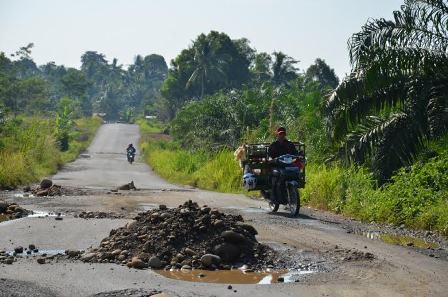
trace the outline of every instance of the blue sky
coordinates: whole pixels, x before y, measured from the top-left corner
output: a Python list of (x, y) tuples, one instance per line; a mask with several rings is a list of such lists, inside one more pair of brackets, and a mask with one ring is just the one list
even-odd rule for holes
[(155, 53), (163, 55), (168, 63), (200, 33), (215, 30), (225, 32), (232, 38), (247, 37), (258, 51), (274, 52), (280, 50), (300, 61), (299, 68), (304, 70), (318, 57), (325, 59), (340, 77), (350, 71), (347, 50), (347, 39), (354, 33), (358, 31), (369, 17), (392, 19), (392, 12), (400, 7), (404, 0), (208, 0), (22, 0), (0, 0), (0, 50), (9, 54), (30, 42), (34, 42), (33, 58), (39, 65), (51, 61), (73, 67), (79, 67), (81, 54), (88, 50), (95, 50), (105, 54), (110, 61), (114, 56), (125, 66), (132, 62), (136, 54), (145, 55)]

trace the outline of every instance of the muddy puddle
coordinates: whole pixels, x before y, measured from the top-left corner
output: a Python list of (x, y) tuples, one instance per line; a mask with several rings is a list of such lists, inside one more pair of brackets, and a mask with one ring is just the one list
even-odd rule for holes
[(386, 243), (390, 244), (410, 247), (414, 247), (424, 249), (434, 249), (439, 248), (439, 244), (432, 242), (426, 241), (422, 239), (410, 236), (402, 235), (397, 235), (383, 232), (379, 231), (359, 231), (354, 233), (360, 235), (361, 235), (373, 240), (380, 240)]
[(212, 283), (239, 284), (267, 284), (296, 282), (305, 275), (315, 273), (315, 271), (307, 270), (295, 270), (271, 271), (269, 270), (261, 272), (245, 272), (239, 269), (210, 271), (206, 270), (195, 269), (193, 270), (159, 270), (155, 272), (158, 274), (171, 279), (193, 282)]

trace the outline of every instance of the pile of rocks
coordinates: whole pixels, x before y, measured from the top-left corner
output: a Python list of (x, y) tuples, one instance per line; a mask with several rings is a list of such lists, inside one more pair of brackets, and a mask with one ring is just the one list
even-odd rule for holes
[(32, 189), (28, 187), (24, 189), (26, 191), (24, 192), (31, 191), (34, 195), (39, 196), (60, 196), (63, 194), (62, 191), (62, 187), (58, 185), (53, 184), (52, 180), (48, 179), (43, 179), (40, 183), (38, 187)]
[(12, 255), (7, 254), (5, 251), (1, 251), (0, 249), (0, 263), (3, 264), (7, 264), (9, 265), (14, 263), (15, 259), (16, 258)]
[(2, 215), (3, 216), (5, 220), (15, 219), (24, 217), (32, 213), (32, 211), (29, 211), (21, 207), (15, 203), (9, 203), (4, 201), (0, 201), (0, 215)]
[(257, 231), (250, 225), (244, 223), (242, 217), (238, 215), (225, 214), (205, 206), (201, 207), (191, 201), (187, 202), (174, 209), (169, 209), (163, 205), (156, 209), (141, 213), (131, 222), (124, 227), (112, 230), (109, 237), (102, 240), (100, 247), (87, 251), (80, 257), (82, 261), (91, 262), (117, 263), (140, 269), (148, 267), (156, 269), (164, 268), (201, 269), (227, 269), (244, 264), (252, 270), (274, 265), (276, 254), (272, 249), (258, 242), (255, 237)]

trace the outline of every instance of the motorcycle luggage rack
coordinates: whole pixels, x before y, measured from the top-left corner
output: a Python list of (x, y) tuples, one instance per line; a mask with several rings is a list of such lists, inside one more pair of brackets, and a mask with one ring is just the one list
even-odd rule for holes
[[(246, 155), (247, 160), (251, 161), (255, 159), (256, 160), (264, 159), (267, 160), (269, 156), (268, 155), (268, 150), (271, 143), (256, 143), (254, 144), (247, 144), (243, 147), (245, 147)], [(306, 153), (306, 147), (304, 143), (300, 142), (293, 142), (299, 152), (301, 152), (305, 157)]]
[[(258, 190), (267, 190), (271, 187), (268, 176), (272, 166), (268, 161), (269, 158), (268, 153), (268, 149), (271, 143), (256, 143), (254, 144), (248, 144), (244, 145), (245, 150), (246, 154), (246, 159), (242, 162), (243, 166), (248, 165), (251, 172), (257, 176), (257, 183), (255, 188), (249, 191)], [(306, 147), (304, 143), (300, 142), (293, 142), (299, 152), (305, 156), (306, 152)], [(304, 169), (300, 182), (300, 188), (303, 188), (305, 185), (305, 171)]]

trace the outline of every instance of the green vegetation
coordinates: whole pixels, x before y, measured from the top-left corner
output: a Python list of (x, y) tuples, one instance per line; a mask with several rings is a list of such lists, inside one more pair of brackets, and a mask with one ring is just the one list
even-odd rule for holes
[(56, 172), (57, 168), (64, 163), (75, 159), (80, 152), (86, 148), (96, 131), (103, 121), (99, 118), (83, 118), (75, 121), (74, 128), (70, 131), (69, 140), (69, 149), (62, 153), (56, 138), (55, 124), (53, 120), (36, 117), (16, 117), (15, 119), (5, 122), (0, 133), (1, 137), (0, 144), (0, 188), (13, 188), (17, 186), (35, 181), (39, 178)]
[(306, 142), (308, 159), (307, 186), (302, 192), (303, 200), (310, 205), (367, 221), (374, 221), (435, 230), (448, 234), (448, 157), (446, 129), (448, 125), (448, 59), (446, 51), (448, 41), (445, 20), (448, 14), (448, 6), (445, 1), (433, 0), (405, 1), (400, 11), (394, 13), (394, 20), (369, 20), (360, 33), (355, 33), (348, 43), (353, 71), (341, 84), (331, 68), (320, 58), (303, 73), (298, 70), (297, 61), (281, 52), (263, 53), (251, 48), (248, 39), (232, 39), (223, 33), (213, 32), (202, 34), (172, 62), (161, 92), (167, 126), (165, 130), (173, 137), (173, 141), (150, 141), (143, 144), (147, 159), (158, 173), (173, 181), (224, 191), (240, 191), (239, 179), (241, 174), (230, 152), (243, 142), (269, 142), (276, 127), (281, 125), (286, 127), (292, 140), (300, 140)]
[(103, 120), (97, 116), (89, 118), (81, 118), (74, 121), (74, 126), (69, 133), (69, 141), (68, 150), (61, 153), (61, 160), (62, 164), (73, 161), (78, 157), (78, 155), (87, 149), (96, 133), (96, 132), (101, 125)]
[(151, 114), (155, 113), (161, 103), (159, 88), (167, 76), (167, 66), (162, 56), (153, 54), (144, 57), (137, 55), (134, 62), (125, 71), (115, 58), (109, 64), (104, 55), (93, 51), (88, 51), (81, 56), (81, 69), (69, 68), (51, 62), (38, 67), (31, 58), (32, 42), (12, 55), (12, 59), (8, 58), (4, 53), (0, 51), (0, 109), (16, 115), (25, 113), (29, 115), (44, 114), (48, 116), (57, 111), (63, 98), (70, 98), (77, 107), (77, 116), (91, 116), (93, 112), (100, 114), (107, 120), (116, 120), (120, 119), (130, 121), (138, 114)]
[(376, 182), (371, 174), (366, 169), (353, 167), (347, 168), (340, 166), (308, 166), (307, 185), (302, 192), (304, 201), (312, 206), (341, 213), (361, 220), (383, 222), (399, 225), (403, 224), (410, 227), (424, 229), (437, 230), (448, 236), (448, 151), (425, 162), (418, 162), (409, 167), (403, 168), (394, 176), (391, 182), (379, 188), (375, 187)]
[(138, 120), (142, 137), (140, 148), (143, 154), (145, 159), (160, 176), (174, 183), (183, 184), (221, 192), (235, 192), (242, 193), (241, 182), (241, 171), (238, 165), (234, 160), (233, 154), (231, 151), (224, 149), (217, 152), (211, 152), (207, 150), (198, 150), (192, 151), (184, 149), (179, 145), (172, 141), (170, 137), (160, 134), (164, 126), (156, 122), (149, 122), (145, 120)]
[(370, 162), (376, 178), (381, 182), (387, 182), (398, 168), (412, 164), (415, 156), (424, 146), (424, 140), (437, 138), (445, 133), (448, 126), (447, 108), (448, 104), (448, 30), (446, 23), (448, 8), (446, 1), (434, 0), (406, 0), (400, 11), (394, 12), (394, 20), (388, 21), (382, 19), (370, 20), (363, 26), (362, 31), (353, 35), (349, 42), (349, 48), (352, 67), (352, 72), (336, 90), (327, 103), (330, 120), (331, 135), (347, 158), (359, 164)]

